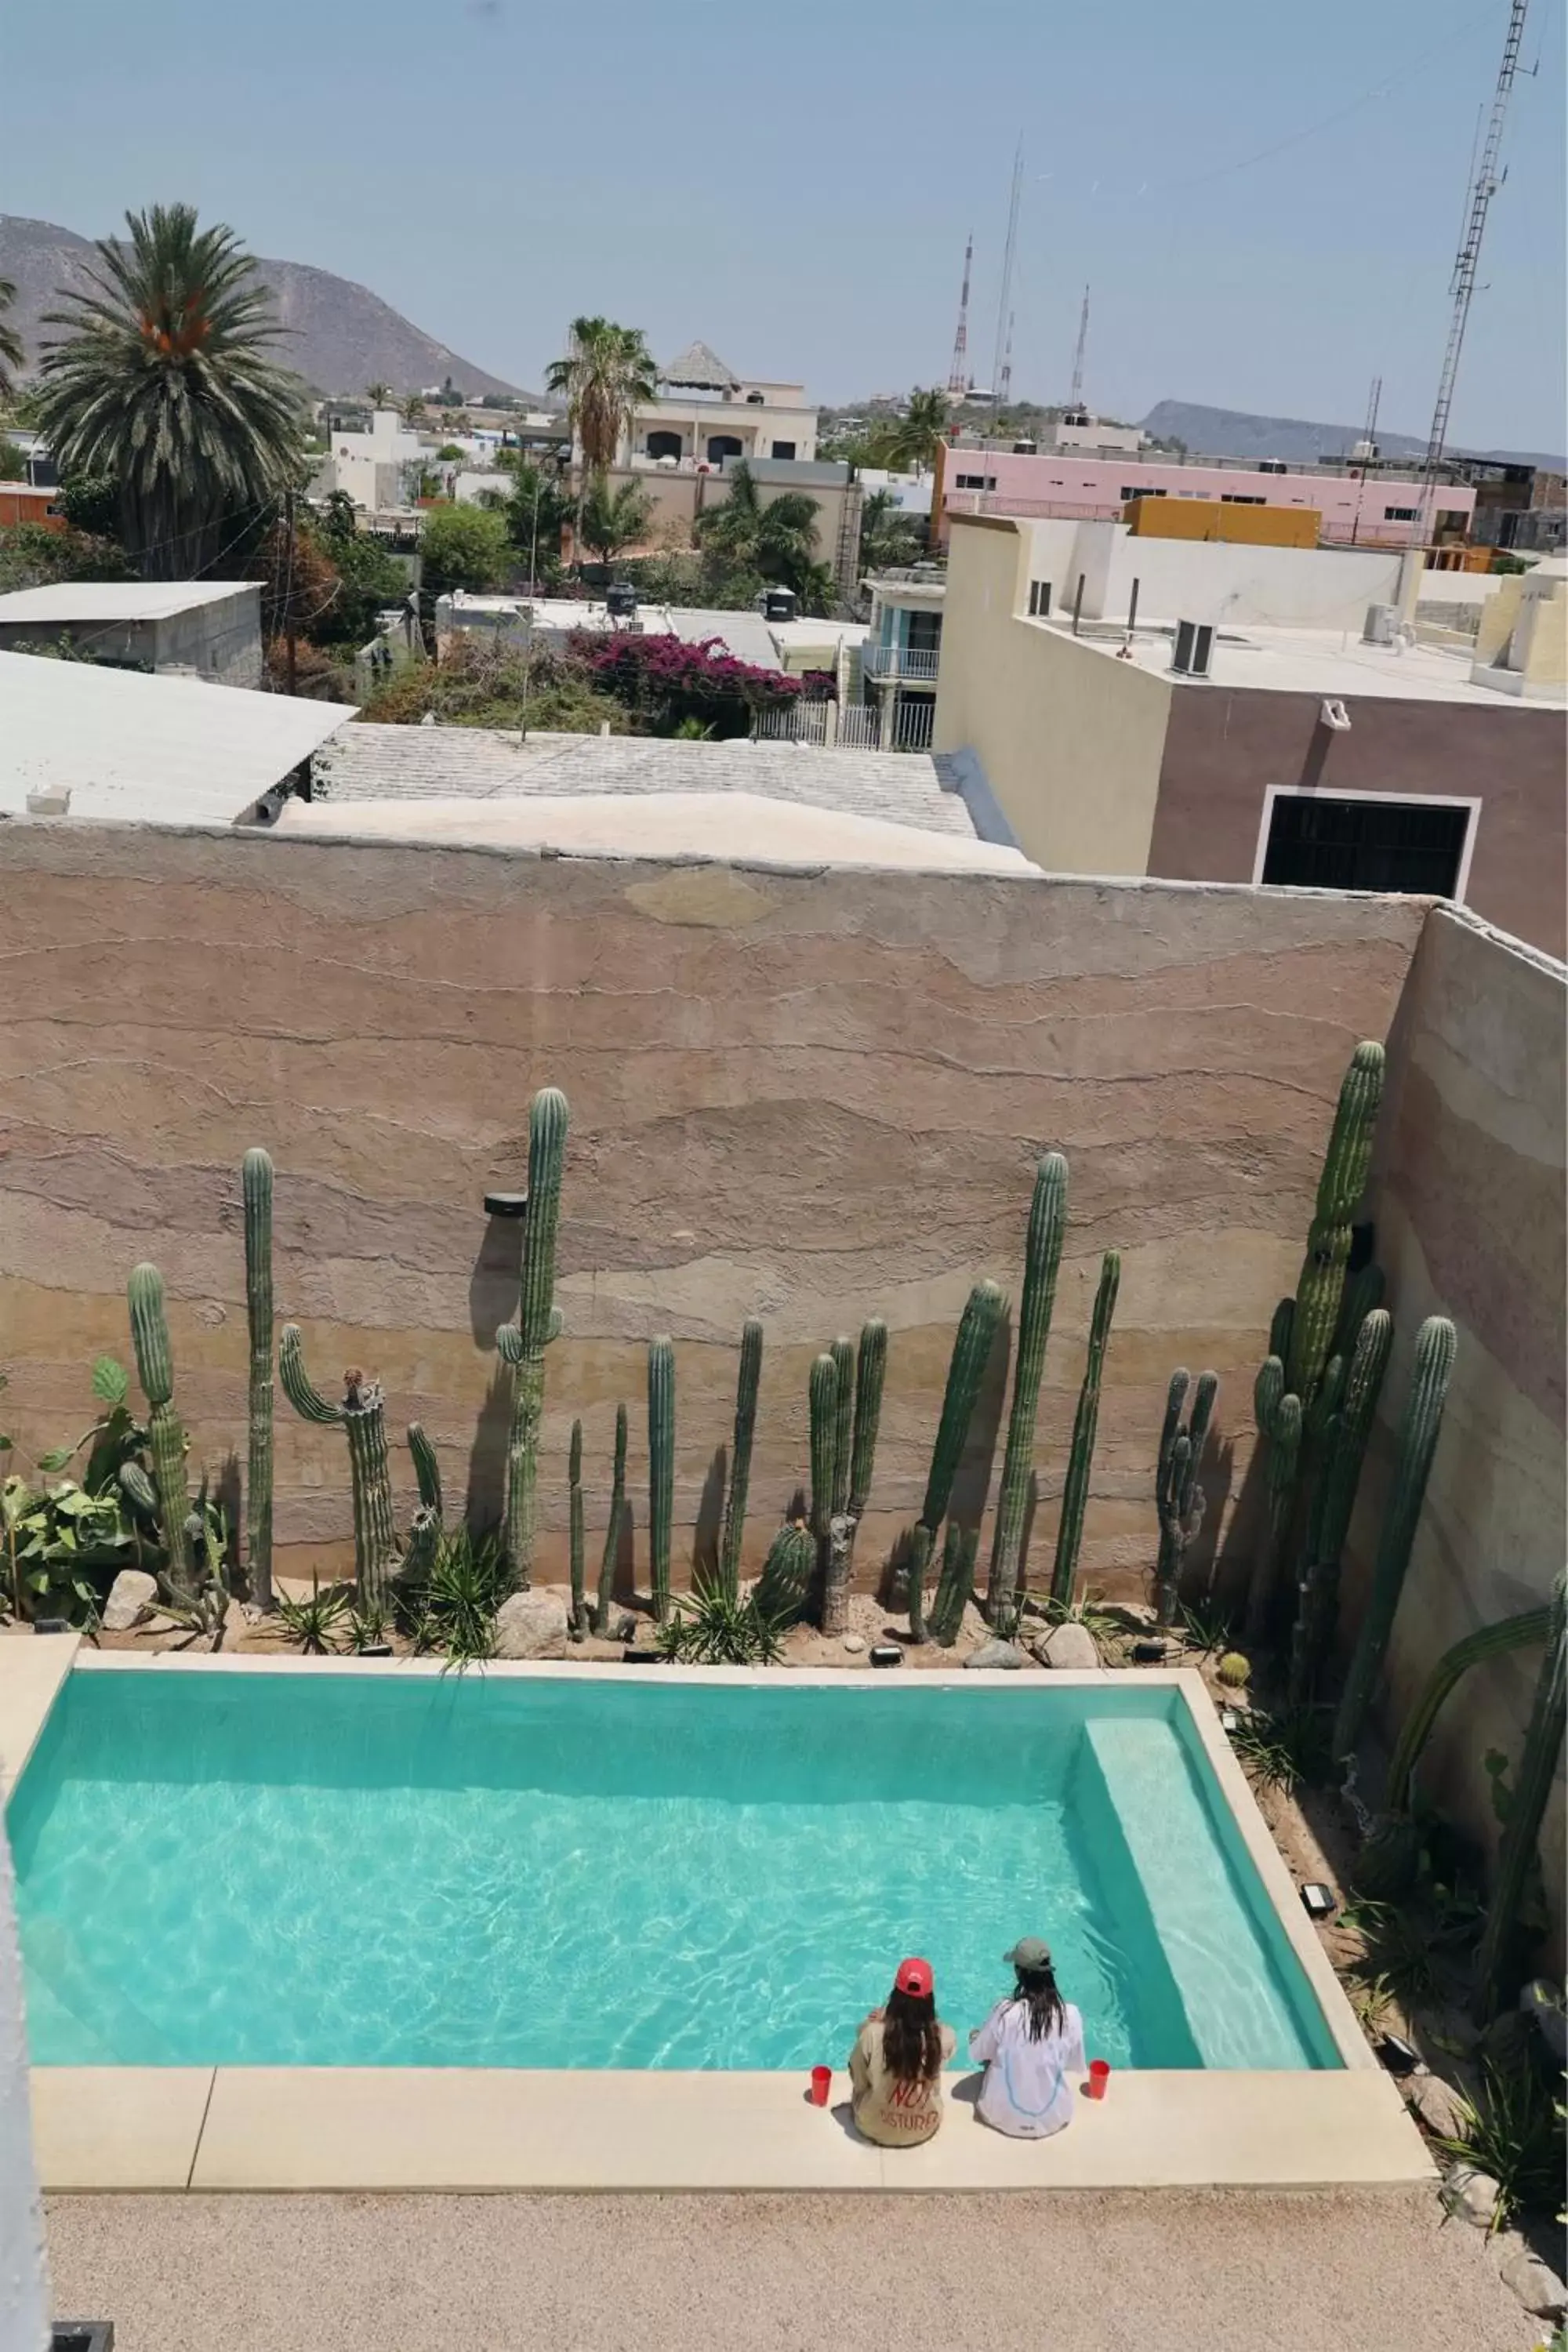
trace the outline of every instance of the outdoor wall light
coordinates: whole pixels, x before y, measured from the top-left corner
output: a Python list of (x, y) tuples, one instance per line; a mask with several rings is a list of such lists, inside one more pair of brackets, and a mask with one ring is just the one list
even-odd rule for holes
[(1229, 1707), (1223, 1707), (1219, 1713), (1219, 1722), (1222, 1732), (1227, 1737), (1234, 1737), (1240, 1727), (1241, 1717), (1236, 1709)]
[(33, 1631), (36, 1635), (65, 1634), (70, 1631), (68, 1620), (59, 1617), (37, 1618), (33, 1622)]
[(872, 1646), (868, 1654), (869, 1663), (873, 1668), (883, 1669), (897, 1667), (903, 1664), (904, 1652), (897, 1643), (880, 1643)]
[(1380, 2053), (1388, 2071), (1397, 2075), (1407, 2075), (1414, 2072), (1419, 2062), (1418, 2052), (1402, 2037), (1390, 2032), (1381, 2034), (1378, 2046)]
[(491, 1192), (484, 1194), (484, 1208), (488, 1216), (507, 1219), (520, 1219), (526, 1214), (529, 1194), (525, 1192)]
[(1166, 1643), (1163, 1639), (1143, 1638), (1133, 1641), (1131, 1651), (1132, 1661), (1137, 1664), (1164, 1664), (1168, 1654)]
[(1300, 1890), (1301, 1900), (1310, 1917), (1318, 1922), (1327, 1919), (1336, 1908), (1336, 1899), (1330, 1887), (1321, 1882), (1311, 1882), (1303, 1885)]

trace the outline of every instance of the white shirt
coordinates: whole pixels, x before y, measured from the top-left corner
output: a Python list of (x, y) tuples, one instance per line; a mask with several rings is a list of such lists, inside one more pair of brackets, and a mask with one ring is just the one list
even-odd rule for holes
[(970, 2054), (986, 2065), (977, 2109), (983, 2120), (1005, 2135), (1030, 2137), (1051, 2136), (1073, 2120), (1078, 2080), (1086, 2071), (1081, 2015), (1073, 2004), (1065, 2004), (1062, 2027), (1037, 2041), (1030, 2038), (1028, 2007), (1015, 1994), (998, 2002), (984, 2025), (970, 2033)]

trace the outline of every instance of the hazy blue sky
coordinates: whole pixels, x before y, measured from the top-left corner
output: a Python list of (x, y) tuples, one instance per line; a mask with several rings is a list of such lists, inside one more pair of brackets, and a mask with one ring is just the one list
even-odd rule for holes
[[(1016, 292), (1016, 391), (1047, 398), (1066, 392), (1082, 281), (1094, 283), (1088, 392), (1105, 412), (1138, 416), (1162, 396), (1354, 422), (1379, 372), (1385, 427), (1426, 433), (1447, 326), (1448, 277), (1478, 110), (1494, 82), (1508, 0), (1126, 1), (1117, 7), (944, 0), (675, 0), (537, 5), (526, 0), (57, 0), (7, 16), (0, 208), (101, 234), (129, 205), (184, 197), (229, 222), (254, 248), (357, 278), (477, 363), (532, 387), (576, 310), (601, 310), (643, 327), (661, 358), (700, 334), (741, 372), (802, 378), (825, 401), (946, 378), (965, 231), (977, 235), (972, 351), (982, 380), (989, 372), (1012, 150), (1023, 131), (1027, 171)], [(1563, 441), (1563, 0), (1534, 0), (1511, 119), (1455, 413), (1455, 436), (1479, 445), (1559, 448)]]

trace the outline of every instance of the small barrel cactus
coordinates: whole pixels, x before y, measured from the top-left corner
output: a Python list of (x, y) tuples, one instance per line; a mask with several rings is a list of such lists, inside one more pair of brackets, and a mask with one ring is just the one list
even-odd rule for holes
[(1215, 1671), (1219, 1681), (1227, 1688), (1240, 1688), (1248, 1682), (1252, 1667), (1247, 1657), (1238, 1652), (1227, 1652), (1221, 1656)]

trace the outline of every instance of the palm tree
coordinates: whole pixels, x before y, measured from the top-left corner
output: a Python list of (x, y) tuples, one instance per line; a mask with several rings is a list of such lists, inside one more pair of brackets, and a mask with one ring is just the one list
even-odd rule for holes
[(920, 552), (925, 537), (919, 520), (901, 511), (889, 490), (873, 491), (864, 499), (861, 510), (858, 557), (859, 572), (869, 573), (912, 562)]
[(939, 389), (922, 390), (918, 387), (911, 392), (904, 415), (880, 428), (873, 436), (874, 461), (894, 470), (904, 470), (918, 465), (930, 467), (934, 465), (939, 444), (944, 439), (951, 420), (947, 394)]
[(393, 395), (391, 387), (384, 382), (378, 380), (364, 386), (364, 396), (374, 411), (386, 409), (391, 404)]
[(636, 481), (625, 481), (612, 492), (605, 476), (597, 474), (591, 481), (582, 508), (580, 532), (583, 543), (607, 567), (613, 565), (617, 555), (644, 539), (653, 514), (652, 499)]
[(748, 464), (742, 459), (727, 469), (730, 493), (726, 502), (704, 509), (693, 526), (698, 541), (718, 580), (737, 595), (750, 579), (778, 582), (790, 587), (805, 602), (821, 598), (826, 568), (818, 562), (816, 523), (819, 503), (800, 492), (787, 492), (764, 504)]
[(20, 369), (25, 360), (25, 350), (20, 335), (7, 323), (4, 315), (15, 301), (16, 289), (13, 281), (0, 278), (0, 399), (9, 399), (15, 389), (14, 371)]
[(601, 317), (584, 317), (572, 321), (567, 355), (548, 366), (545, 381), (546, 391), (566, 398), (569, 421), (583, 457), (578, 486), (576, 538), (581, 539), (589, 479), (602, 477), (615, 462), (623, 436), (629, 431), (637, 407), (658, 396), (658, 368), (640, 330), (627, 328)]
[(71, 331), (43, 352), (37, 416), (63, 477), (109, 476), (116, 487), (123, 543), (146, 577), (180, 579), (213, 567), (242, 531), (275, 509), (301, 465), (307, 421), (300, 382), (276, 362), (269, 348), (283, 333), (250, 257), (226, 226), (199, 230), (195, 208), (182, 205), (126, 215), (129, 240), (100, 239), (87, 290), (71, 294), (45, 320)]

